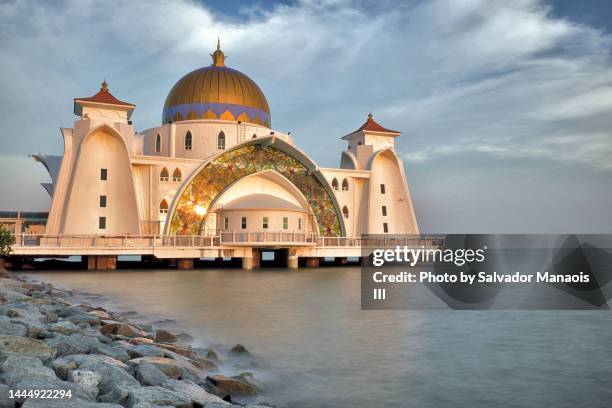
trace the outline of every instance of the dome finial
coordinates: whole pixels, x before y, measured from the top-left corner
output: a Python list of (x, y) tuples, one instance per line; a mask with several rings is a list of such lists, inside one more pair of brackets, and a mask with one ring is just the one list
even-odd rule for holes
[(218, 67), (222, 67), (225, 65), (224, 62), (225, 57), (223, 52), (221, 51), (220, 46), (220, 38), (218, 35), (217, 48), (211, 56), (213, 60), (213, 65)]
[(105, 78), (104, 80), (101, 84), (101, 88), (100, 90), (104, 92), (108, 92), (108, 84)]
[(373, 116), (371, 112), (369, 113), (368, 114), (368, 120), (373, 120)]

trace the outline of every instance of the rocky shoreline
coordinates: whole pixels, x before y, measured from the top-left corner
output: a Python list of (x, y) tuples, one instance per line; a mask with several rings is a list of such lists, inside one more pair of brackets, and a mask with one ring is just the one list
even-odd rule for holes
[(124, 313), (112, 311), (85, 303), (74, 304), (66, 300), (68, 293), (42, 282), (31, 282), (16, 274), (0, 277), (0, 407), (61, 407), (110, 408), (197, 407), (216, 408), (242, 406), (252, 408), (273, 406), (260, 402), (256, 405), (246, 405), (236, 401), (251, 401), (261, 388), (251, 372), (242, 372), (232, 376), (219, 375), (220, 368), (236, 365), (242, 366), (252, 364), (251, 355), (243, 346), (237, 345), (223, 355), (209, 348), (196, 348), (180, 343), (181, 335), (149, 325), (130, 321)]

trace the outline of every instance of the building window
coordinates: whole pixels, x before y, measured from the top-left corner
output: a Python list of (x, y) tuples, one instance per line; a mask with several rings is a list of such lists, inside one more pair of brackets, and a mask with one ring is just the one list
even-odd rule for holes
[(301, 230), (302, 228), (302, 219), (300, 218), (298, 218), (298, 230)]
[(339, 184), (336, 178), (335, 177), (332, 181), (332, 186), (333, 190), (336, 190), (336, 192), (339, 188)]
[(157, 134), (155, 141), (155, 151), (156, 153), (160, 153), (161, 151), (161, 135), (159, 134)]
[(224, 219), (224, 230), (228, 230), (229, 226), (229, 219), (230, 218), (226, 217)]
[(283, 217), (283, 229), (286, 230), (288, 229), (288, 217)]
[(192, 143), (193, 139), (192, 135), (190, 131), (188, 131), (185, 136), (184, 144), (185, 150), (192, 150)]
[(226, 139), (225, 135), (223, 131), (221, 131), (218, 136), (217, 142), (217, 146), (218, 150), (225, 150), (226, 144)]
[(383, 205), (382, 208), (382, 214), (383, 216), (387, 216), (387, 207)]
[(346, 178), (345, 178), (342, 183), (342, 191), (348, 191), (349, 189), (349, 184)]
[(386, 190), (385, 189), (385, 184), (380, 184), (380, 192), (381, 194), (385, 194)]
[(99, 229), (106, 229), (106, 217), (99, 217)]
[(268, 229), (269, 223), (269, 218), (267, 217), (263, 217), (262, 224), (262, 228), (264, 229)]
[(241, 220), (241, 227), (242, 229), (246, 229), (247, 227), (247, 217), (242, 217)]
[(173, 181), (176, 182), (181, 182), (182, 180), (182, 174), (179, 168), (175, 168), (174, 172), (173, 173)]
[(101, 180), (106, 181), (108, 178), (108, 170), (104, 168), (102, 168), (100, 172), (100, 178)]
[(388, 223), (383, 223), (383, 231), (384, 233), (388, 233)]
[(102, 209), (103, 208), (107, 207), (107, 197), (104, 195), (100, 195), (99, 198), (99, 205)]
[(165, 182), (169, 181), (169, 171), (165, 167), (161, 170), (160, 175), (160, 180), (161, 182)]
[(347, 206), (344, 206), (342, 210), (343, 216), (346, 218), (350, 217), (349, 216), (349, 211)]
[(160, 203), (159, 210), (160, 214), (167, 214), (168, 212), (168, 202), (164, 199), (162, 199)]
[(258, 135), (254, 134), (252, 136), (253, 140), (255, 138), (257, 138), (257, 136)]

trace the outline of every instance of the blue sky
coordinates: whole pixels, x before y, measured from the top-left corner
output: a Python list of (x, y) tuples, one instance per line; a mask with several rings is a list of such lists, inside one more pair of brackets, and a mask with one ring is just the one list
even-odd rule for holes
[(404, 132), (396, 147), (404, 162), (420, 226), (424, 232), (612, 232), (612, 5), (609, 1), (461, 0), (351, 2), (346, 0), (273, 2), (207, 1), (124, 2), (62, 1), (43, 3), (26, 1), (0, 3), (0, 83), (1, 129), (0, 169), (5, 176), (0, 182), (0, 209), (47, 210), (49, 201), (39, 183), (49, 180), (43, 168), (26, 157), (33, 152), (60, 154), (63, 146), (58, 128), (73, 126), (72, 98), (93, 95), (105, 77), (114, 95), (137, 105), (133, 120), (138, 131), (160, 124), (164, 98), (176, 80), (195, 68), (210, 64), (210, 55), (220, 34), (228, 65), (246, 73), (261, 86), (271, 105), (273, 128), (291, 132), (299, 146), (323, 166), (337, 166), (344, 143), (338, 138), (360, 126), (370, 110), (382, 125)]

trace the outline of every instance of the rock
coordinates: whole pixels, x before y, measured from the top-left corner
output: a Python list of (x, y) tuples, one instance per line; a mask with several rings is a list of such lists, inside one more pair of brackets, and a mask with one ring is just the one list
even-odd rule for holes
[[(14, 390), (28, 391), (31, 390), (33, 391), (38, 390), (70, 390), (73, 398), (80, 398), (86, 400), (90, 400), (91, 398), (87, 392), (79, 385), (61, 380), (57, 378), (53, 379), (49, 378), (47, 379), (25, 379), (11, 386)], [(16, 402), (23, 402), (26, 398), (16, 398)]]
[(26, 379), (49, 379), (53, 380), (57, 379), (55, 372), (51, 369), (43, 365), (39, 358), (23, 355), (10, 353), (2, 365), (3, 379), (11, 386), (20, 382)]
[(256, 395), (257, 391), (256, 387), (246, 382), (236, 378), (228, 377), (221, 375), (207, 376), (206, 378), (211, 384), (233, 396), (236, 395)]
[(105, 319), (110, 320), (111, 318), (111, 317), (107, 312), (102, 310), (97, 310), (95, 309), (87, 313), (93, 316), (97, 317), (100, 319)]
[(188, 396), (192, 401), (198, 404), (208, 406), (209, 403), (217, 403), (225, 405), (230, 405), (217, 396), (210, 393), (191, 381), (185, 380), (169, 380), (162, 386), (164, 387)]
[(134, 345), (145, 344), (152, 344), (155, 342), (151, 339), (142, 337), (138, 337), (134, 338), (129, 339), (129, 343)]
[(180, 378), (183, 374), (183, 368), (174, 360), (168, 358), (160, 357), (141, 357), (129, 361), (128, 363), (132, 364), (137, 365), (144, 361), (152, 364), (159, 369), (166, 375), (171, 378), (176, 379)]
[(100, 320), (101, 326), (102, 327), (98, 330), (104, 335), (112, 334), (116, 334), (118, 329), (122, 323), (116, 322), (118, 321), (108, 320)]
[(91, 352), (91, 350), (102, 345), (102, 343), (98, 341), (96, 337), (84, 335), (76, 334), (68, 336), (58, 333), (53, 337), (45, 340), (47, 344), (56, 349), (58, 356), (64, 356), (74, 354), (87, 354)]
[(66, 398), (62, 399), (28, 399), (20, 408), (125, 408), (120, 405), (108, 403), (98, 403), (77, 398), (73, 398), (69, 399)]
[(108, 345), (106, 344), (94, 345), (92, 348), (91, 353), (103, 354), (111, 357), (117, 360), (124, 362), (128, 361), (131, 358), (125, 348), (119, 345), (112, 343)]
[(0, 350), (26, 355), (38, 358), (43, 361), (47, 361), (53, 358), (56, 353), (54, 349), (42, 341), (34, 339), (8, 335), (0, 335)]
[(161, 349), (155, 345), (147, 344), (142, 344), (140, 345), (133, 346), (127, 350), (127, 352), (131, 358), (148, 357), (163, 357), (163, 353)]
[(231, 378), (239, 380), (249, 384), (259, 390), (262, 388), (261, 384), (255, 380), (253, 373), (249, 372), (244, 372), (236, 376), (231, 377)]
[(69, 316), (64, 319), (75, 324), (83, 324), (87, 325), (92, 326), (98, 325), (100, 323), (100, 319), (98, 317), (91, 315), (87, 313), (82, 312), (80, 313), (76, 313)]
[(189, 348), (179, 346), (170, 344), (160, 343), (156, 343), (157, 346), (166, 349), (184, 356), (185, 357), (192, 359), (197, 358), (197, 353)]
[(217, 365), (215, 363), (208, 359), (204, 358), (196, 358), (192, 360), (193, 364), (197, 367), (203, 369), (207, 371), (217, 371), (218, 369)]
[(5, 305), (0, 308), (0, 312), (9, 317), (12, 323), (23, 325), (26, 329), (28, 337), (37, 338), (39, 334), (47, 329), (43, 321), (45, 317), (38, 309), (35, 305), (29, 304), (12, 304), (10, 305)]
[(79, 370), (89, 370), (101, 375), (101, 380), (99, 386), (100, 394), (105, 394), (110, 392), (116, 387), (120, 385), (129, 386), (134, 386), (139, 384), (137, 380), (128, 373), (126, 364), (110, 357), (101, 355), (82, 355), (71, 355), (63, 357), (52, 362), (51, 365), (60, 377), (66, 370), (67, 366), (72, 366), (74, 362)]
[(10, 335), (14, 336), (25, 337), (27, 334), (27, 329), (24, 325), (12, 322), (11, 319), (5, 316), (0, 316), (0, 334)]
[(147, 333), (143, 331), (138, 329), (130, 324), (124, 323), (119, 326), (117, 330), (117, 334), (120, 335), (132, 338), (147, 338), (148, 334)]
[(96, 399), (98, 395), (99, 391), (99, 385), (101, 381), (101, 376), (97, 373), (90, 370), (71, 370), (68, 374), (67, 379), (71, 382), (78, 384), (93, 398), (91, 399)]
[(14, 400), (9, 398), (9, 389), (10, 389), (7, 385), (1, 384), (0, 385), (0, 408), (14, 408), (15, 404)]
[(69, 321), (62, 321), (60, 322), (54, 323), (49, 326), (49, 330), (55, 332), (66, 335), (69, 335), (80, 332), (82, 330), (80, 327)]
[(184, 394), (157, 386), (146, 386), (144, 387), (133, 387), (128, 390), (127, 406), (131, 406), (132, 407), (139, 404), (150, 404), (156, 406), (171, 406), (179, 408), (192, 408), (192, 402), (190, 397)]
[(173, 352), (169, 350), (164, 350), (164, 356), (173, 360), (183, 368), (183, 379), (187, 379), (199, 383), (205, 382), (206, 377), (205, 376), (203, 370), (194, 365), (191, 360), (179, 354)]
[(231, 351), (230, 349), (229, 354), (236, 356), (249, 356), (250, 354), (246, 349), (245, 347), (240, 344), (238, 344), (231, 348)]
[(161, 329), (157, 329), (155, 332), (155, 341), (158, 343), (173, 343), (177, 341), (178, 337), (174, 334), (168, 331)]
[(169, 380), (168, 376), (161, 370), (156, 366), (148, 361), (142, 360), (137, 366), (135, 372), (135, 376), (138, 381), (143, 385), (148, 386), (160, 386)]
[(206, 358), (217, 363), (221, 363), (221, 361), (217, 354), (217, 353), (212, 350), (208, 350), (207, 355), (206, 353)]

